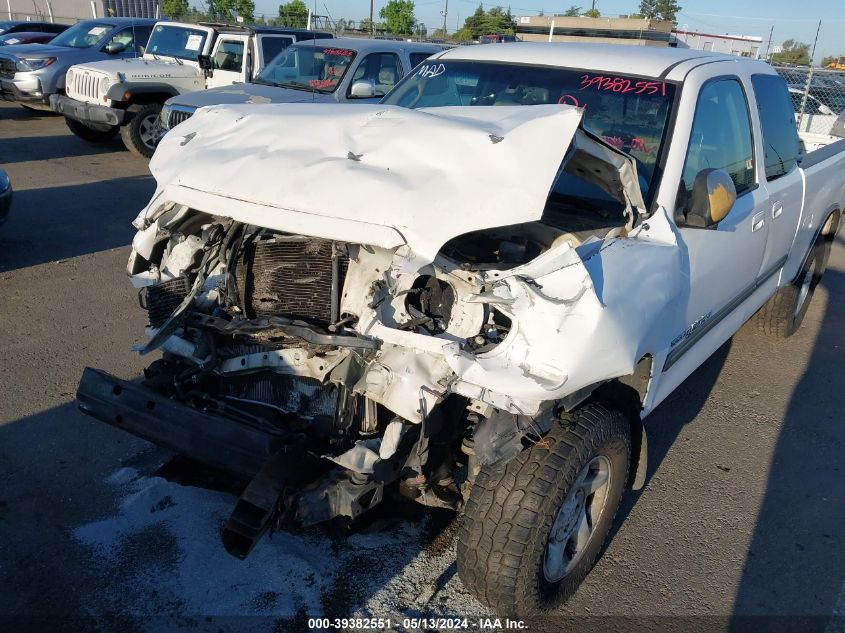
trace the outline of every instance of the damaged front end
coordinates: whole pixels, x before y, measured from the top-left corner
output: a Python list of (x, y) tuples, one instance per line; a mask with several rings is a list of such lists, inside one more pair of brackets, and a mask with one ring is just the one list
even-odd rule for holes
[[(507, 459), (542, 438), (563, 410), (572, 409), (602, 383), (633, 372), (655, 341), (645, 326), (665, 308), (675, 284), (671, 264), (678, 257), (667, 218), (657, 215), (645, 225), (634, 163), (579, 128), (580, 111), (570, 108), (539, 109), (540, 116), (503, 108), (470, 121), (464, 113), (440, 116), (380, 107), (339, 116), (334, 123), (291, 106), (271, 112), (212, 109), (193, 116), (183, 137), (167, 137), (152, 164), (160, 189), (138, 220), (128, 272), (150, 321), (141, 354), (162, 350), (138, 385), (87, 368), (77, 394), (83, 412), (186, 455), (251, 479), (224, 532), (224, 542), (231, 553), (244, 557), (270, 523), (287, 519), (306, 526), (338, 517), (356, 518), (383, 500), (387, 487), (427, 505), (460, 509), (466, 487), (482, 465)], [(227, 143), (261, 139), (285, 112), (297, 133), (325, 139), (322, 154), (304, 157), (296, 136), (254, 152), (250, 172), (273, 173), (273, 186), (252, 181), (245, 170), (237, 182), (216, 179), (210, 153), (225, 161)], [(548, 193), (563, 176), (592, 183), (618, 201), (617, 213), (589, 213), (566, 197)], [(610, 281), (635, 276), (652, 299), (637, 298)], [(455, 157), (418, 155), (424, 144), (453, 143)], [(329, 176), (347, 192), (342, 205), (318, 185)], [(477, 157), (480, 147), (489, 154), (455, 178), (464, 151)], [(526, 187), (500, 187), (472, 197), (479, 182), (489, 188), (506, 176)], [(534, 150), (551, 132), (563, 138), (562, 148)], [(383, 184), (382, 194), (360, 186), (369, 180)], [(446, 195), (463, 191), (456, 200), (441, 199), (423, 184)], [(417, 152), (414, 164), (407, 163), (407, 146)]]

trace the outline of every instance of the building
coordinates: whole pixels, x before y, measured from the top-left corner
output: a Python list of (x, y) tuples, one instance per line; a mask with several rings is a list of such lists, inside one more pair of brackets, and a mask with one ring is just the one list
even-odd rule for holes
[(756, 59), (760, 57), (763, 40), (759, 36), (731, 35), (727, 34), (721, 35), (702, 33), (697, 31), (673, 30), (670, 45), (682, 48), (688, 48), (742, 56)]
[(155, 18), (160, 16), (161, 0), (0, 0), (0, 20), (18, 20), (51, 21), (59, 23), (72, 23), (80, 20), (98, 17), (140, 17)]
[(609, 18), (570, 17), (559, 15), (522, 16), (517, 20), (516, 33), (522, 41), (591, 42), (648, 46), (669, 46), (672, 32), (673, 22), (629, 17)]

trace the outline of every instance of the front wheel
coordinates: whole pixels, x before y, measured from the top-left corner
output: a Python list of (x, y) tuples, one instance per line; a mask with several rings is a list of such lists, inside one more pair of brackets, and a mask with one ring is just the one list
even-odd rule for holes
[(482, 468), (473, 485), (459, 532), (457, 551), (459, 575), (467, 588), (482, 602), (500, 614), (525, 617), (554, 609), (572, 595), (595, 563), (612, 524), (628, 479), (630, 455), (630, 423), (622, 413), (598, 403), (591, 403), (561, 421), (538, 443), (506, 463)]
[(92, 143), (101, 144), (106, 143), (113, 139), (118, 132), (119, 127), (115, 126), (101, 125), (93, 124), (89, 125), (65, 116), (65, 121), (68, 128), (72, 133), (82, 139)]
[(161, 104), (132, 105), (127, 109), (132, 115), (130, 121), (120, 129), (121, 137), (125, 145), (130, 152), (145, 158), (151, 158), (159, 141), (163, 135), (164, 131), (161, 127), (160, 120)]

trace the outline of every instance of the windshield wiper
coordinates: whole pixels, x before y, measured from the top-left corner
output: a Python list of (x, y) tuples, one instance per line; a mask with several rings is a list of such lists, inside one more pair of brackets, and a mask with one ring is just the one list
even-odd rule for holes
[(310, 92), (319, 93), (323, 92), (314, 87), (304, 84), (297, 82), (284, 82), (276, 85), (280, 87), (295, 89), (300, 90), (305, 90)]
[(252, 81), (252, 83), (256, 84), (272, 86), (277, 87), (280, 85), (275, 82), (269, 81), (260, 77), (261, 76), (256, 76)]

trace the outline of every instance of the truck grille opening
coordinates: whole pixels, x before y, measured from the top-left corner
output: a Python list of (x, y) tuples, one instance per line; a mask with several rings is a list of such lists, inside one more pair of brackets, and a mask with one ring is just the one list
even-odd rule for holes
[(65, 92), (72, 98), (86, 97), (96, 101), (98, 98), (98, 89), (101, 76), (83, 71), (75, 71), (73, 75), (73, 80), (72, 85), (68, 85)]
[(189, 279), (185, 276), (144, 288), (139, 295), (141, 306), (147, 310), (150, 326), (157, 328), (163, 324), (184, 299), (191, 287)]
[(171, 109), (166, 113), (167, 119), (164, 123), (167, 128), (171, 129), (190, 118), (193, 114), (193, 112), (175, 109)]
[[(270, 238), (252, 243), (247, 247), (244, 258), (238, 268), (238, 286), (243, 294), (243, 303), (249, 317), (285, 316), (325, 326), (332, 322), (332, 298), (333, 252), (336, 248), (333, 241), (299, 236)], [(335, 255), (337, 262), (336, 302), (338, 301), (348, 265), (348, 254), (339, 250)]]

